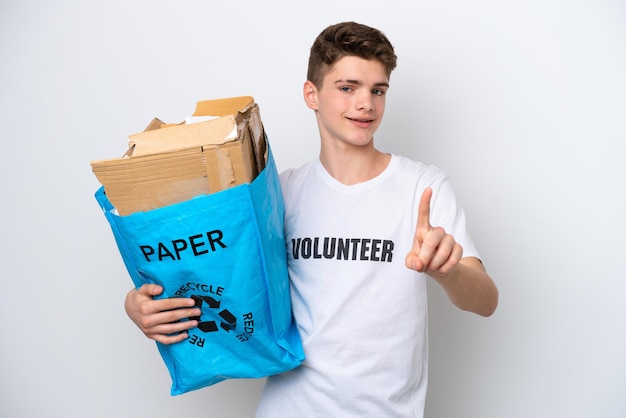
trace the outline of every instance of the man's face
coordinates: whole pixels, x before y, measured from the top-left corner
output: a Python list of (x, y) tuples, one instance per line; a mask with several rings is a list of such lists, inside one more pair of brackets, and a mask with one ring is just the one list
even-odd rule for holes
[(322, 86), (319, 90), (310, 85), (309, 96), (305, 86), (305, 98), (309, 107), (316, 111), (322, 141), (335, 146), (348, 147), (359, 147), (372, 145), (373, 136), (379, 126), (383, 116), (385, 107), (385, 96), (390, 84), (382, 63), (375, 60), (367, 60), (352, 56), (346, 56), (337, 61), (324, 78)]

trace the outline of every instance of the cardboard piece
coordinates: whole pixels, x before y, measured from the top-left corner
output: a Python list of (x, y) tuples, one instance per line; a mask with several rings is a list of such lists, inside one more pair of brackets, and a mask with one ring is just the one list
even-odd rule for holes
[(250, 96), (201, 101), (197, 103), (193, 117), (208, 116), (215, 117), (207, 121), (189, 124), (185, 123), (167, 124), (155, 117), (143, 132), (129, 136), (129, 148), (122, 158), (91, 161), (92, 170), (104, 188), (108, 198), (122, 216), (142, 211), (146, 211), (185, 201), (200, 195), (210, 194), (242, 184), (250, 183), (265, 166), (267, 159), (267, 144), (258, 106)]

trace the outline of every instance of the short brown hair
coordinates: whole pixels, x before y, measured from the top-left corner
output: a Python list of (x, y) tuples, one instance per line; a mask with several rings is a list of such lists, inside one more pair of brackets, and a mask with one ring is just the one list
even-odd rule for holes
[(377, 60), (383, 64), (388, 77), (396, 66), (397, 60), (392, 44), (382, 32), (374, 28), (354, 22), (343, 22), (328, 27), (321, 32), (315, 40), (311, 48), (310, 53), (307, 74), (307, 79), (313, 83), (316, 87), (320, 88), (325, 75), (331, 68), (334, 63), (345, 56), (354, 56), (369, 60)]

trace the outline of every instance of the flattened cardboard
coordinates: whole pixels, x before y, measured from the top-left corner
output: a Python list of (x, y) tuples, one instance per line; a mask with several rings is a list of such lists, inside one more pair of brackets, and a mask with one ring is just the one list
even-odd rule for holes
[(129, 136), (129, 149), (122, 158), (92, 161), (92, 170), (104, 188), (108, 198), (122, 216), (141, 211), (146, 211), (184, 201), (200, 195), (213, 193), (242, 184), (250, 183), (265, 166), (267, 146), (258, 106), (250, 96), (239, 97), (198, 102), (193, 116), (217, 116), (209, 121), (190, 124), (167, 124), (155, 117), (143, 132)]

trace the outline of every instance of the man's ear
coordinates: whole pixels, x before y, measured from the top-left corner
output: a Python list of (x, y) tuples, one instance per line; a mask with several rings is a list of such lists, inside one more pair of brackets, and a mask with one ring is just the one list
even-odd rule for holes
[(318, 91), (314, 84), (311, 81), (307, 80), (304, 84), (303, 88), (303, 92), (304, 100), (306, 104), (310, 109), (314, 110), (318, 110), (317, 99), (317, 93)]

